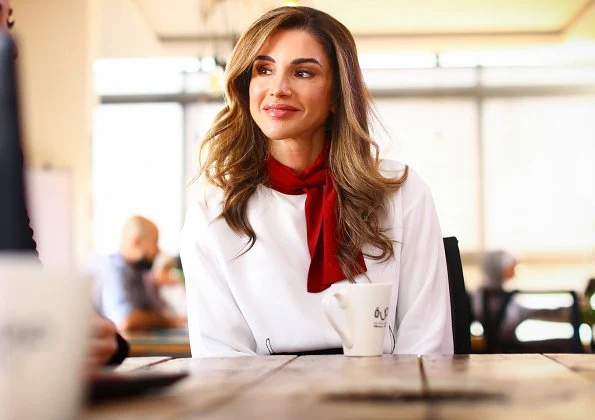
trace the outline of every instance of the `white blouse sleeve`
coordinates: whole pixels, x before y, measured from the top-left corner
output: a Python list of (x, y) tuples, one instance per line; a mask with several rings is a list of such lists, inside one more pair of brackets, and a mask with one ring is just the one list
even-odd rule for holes
[(189, 209), (181, 235), (180, 252), (185, 278), (189, 334), (192, 357), (220, 356), (255, 355), (256, 343), (253, 335), (237, 304), (223, 275), (220, 260), (214, 250), (207, 245), (212, 243), (208, 220), (203, 208), (195, 205)]
[(400, 275), (396, 322), (396, 340), (395, 353), (410, 354), (453, 354), (453, 344), (449, 287), (443, 239), (434, 203), (428, 186), (411, 170), (408, 178), (402, 187), (403, 207), (403, 233), (400, 257)]

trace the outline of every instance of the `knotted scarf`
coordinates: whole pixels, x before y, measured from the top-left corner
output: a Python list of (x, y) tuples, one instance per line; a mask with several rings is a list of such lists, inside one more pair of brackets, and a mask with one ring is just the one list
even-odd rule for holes
[[(305, 210), (308, 246), (311, 259), (307, 282), (307, 292), (316, 293), (324, 290), (337, 281), (344, 280), (346, 277), (338, 262), (336, 255), (339, 248), (341, 239), (337, 230), (337, 219), (336, 210), (337, 196), (332, 175), (328, 168), (329, 146), (326, 145), (318, 158), (302, 172), (298, 173), (270, 157), (267, 162), (269, 177), (272, 188), (282, 193), (292, 195), (306, 194)], [(367, 271), (361, 251), (358, 255), (355, 275)]]

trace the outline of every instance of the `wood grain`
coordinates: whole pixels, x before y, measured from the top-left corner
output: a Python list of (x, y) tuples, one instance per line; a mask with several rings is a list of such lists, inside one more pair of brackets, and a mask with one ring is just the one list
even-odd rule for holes
[[(388, 355), (377, 357), (346, 357), (338, 354), (337, 356), (307, 356), (298, 358), (264, 381), (242, 393), (239, 397), (211, 412), (204, 418), (215, 419), (227, 419), (239, 416), (243, 419), (324, 419), (340, 418), (344, 420), (375, 418), (383, 419), (402, 418), (423, 418), (428, 408), (420, 401), (396, 406), (392, 399), (405, 395), (420, 395), (422, 391), (418, 364), (416, 356)], [(188, 419), (197, 417), (189, 415)]]
[(528, 354), (504, 355), (485, 355), (423, 356), (421, 365), (415, 355), (386, 355), (379, 357), (311, 356), (295, 358), (291, 356), (272, 356), (205, 359), (174, 359), (139, 369), (153, 371), (189, 371), (190, 377), (161, 394), (87, 408), (84, 419), (234, 419), (383, 419), (406, 418), (441, 419), (573, 419), (592, 418), (595, 411), (595, 385), (592, 375), (595, 360), (592, 355), (550, 355)]
[(546, 354), (545, 356), (563, 365), (572, 371), (590, 380), (595, 382), (595, 354)]
[[(266, 380), (247, 390), (228, 404), (221, 406), (208, 414), (209, 419), (229, 419), (241, 413), (242, 418), (325, 419), (387, 419), (392, 418), (465, 419), (590, 418), (595, 409), (595, 389), (590, 382), (550, 359), (538, 354), (526, 355), (487, 355), (423, 357), (423, 373), (427, 380), (427, 390), (422, 387), (422, 373), (414, 356), (384, 356), (380, 358), (349, 358), (341, 356), (306, 357), (297, 359)], [(346, 398), (336, 398), (343, 393)]]
[(114, 370), (118, 372), (129, 372), (138, 369), (143, 368), (161, 363), (171, 359), (172, 358), (160, 356), (158, 357), (128, 357), (118, 366)]
[(141, 371), (173, 372), (184, 371), (189, 372), (189, 377), (163, 391), (158, 394), (145, 396), (88, 407), (85, 412), (84, 419), (140, 419), (145, 420), (160, 419), (177, 419), (187, 416), (196, 416), (213, 408), (226, 403), (231, 400), (245, 388), (262, 380), (295, 358), (295, 356), (271, 356), (269, 357), (240, 357), (218, 358), (175, 359), (136, 370)]
[[(560, 418), (591, 418), (595, 410), (595, 388), (589, 381), (573, 373), (563, 366), (540, 354), (495, 354), (493, 355), (463, 355), (424, 357), (424, 367), (428, 380), (430, 392), (435, 394), (446, 393), (465, 395), (472, 398), (454, 398), (430, 405), (432, 418), (480, 419), (485, 420), (502, 418), (513, 419), (537, 418), (541, 419)], [(473, 393), (478, 393), (477, 398), (473, 398)]]

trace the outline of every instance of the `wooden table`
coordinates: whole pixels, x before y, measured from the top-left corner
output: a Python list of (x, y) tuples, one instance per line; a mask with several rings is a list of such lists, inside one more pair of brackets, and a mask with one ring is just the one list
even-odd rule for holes
[(589, 419), (595, 417), (595, 354), (526, 354), (522, 355), (492, 355), (440, 356), (386, 355), (381, 357), (353, 358), (342, 356), (286, 356), (153, 360), (151, 365), (126, 361), (130, 366), (159, 371), (188, 370), (191, 376), (159, 394), (86, 407), (84, 419), (324, 419), (392, 419), (397, 418), (452, 419)]
[(188, 332), (188, 328), (176, 328), (172, 329), (161, 329), (145, 331), (137, 331), (125, 333), (125, 337), (129, 343), (130, 347), (130, 356), (134, 357), (161, 356), (177, 357), (178, 358), (191, 356)]
[(171, 360), (171, 357), (161, 357), (158, 356), (154, 357), (130, 357), (126, 359), (118, 366), (113, 369), (117, 372), (131, 372), (139, 369), (148, 368), (152, 366), (166, 361)]
[(135, 365), (136, 369), (153, 371), (172, 372), (186, 371), (190, 373), (189, 377), (173, 385), (160, 394), (92, 405), (88, 407), (84, 416), (85, 419), (140, 419), (144, 420), (157, 419), (176, 419), (194, 413), (207, 413), (225, 404), (251, 386), (259, 382), (294, 359), (296, 356), (271, 356), (269, 357), (242, 357), (189, 359), (167, 359), (159, 363), (147, 364), (154, 358), (145, 358), (139, 363), (124, 361), (130, 365)]

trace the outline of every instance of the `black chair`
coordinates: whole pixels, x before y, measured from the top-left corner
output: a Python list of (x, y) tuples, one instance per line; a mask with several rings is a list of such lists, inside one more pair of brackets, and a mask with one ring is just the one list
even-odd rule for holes
[(590, 298), (594, 293), (595, 295), (595, 278), (590, 278), (585, 288), (584, 295), (586, 298)]
[[(486, 339), (486, 347), (487, 353), (583, 353), (583, 349), (579, 333), (579, 328), (582, 322), (577, 293), (569, 290), (533, 291), (517, 290), (513, 291), (495, 290), (482, 290), (482, 308), (481, 321), (483, 325)], [(568, 339), (548, 338), (543, 340), (523, 342), (519, 341), (515, 334), (511, 335), (510, 326), (517, 327), (522, 321), (531, 319), (569, 323), (573, 329), (573, 335)], [(515, 319), (513, 324), (507, 325), (506, 330), (510, 330), (504, 335), (506, 317), (510, 307), (516, 298), (529, 296), (561, 295), (568, 294), (572, 302), (570, 306), (553, 309), (526, 309), (521, 318)], [(518, 310), (514, 313), (519, 314)]]
[(485, 353), (509, 353), (510, 344), (501, 338), (501, 328), (507, 313), (508, 307), (517, 291), (494, 290), (488, 289), (481, 289), (477, 291), (481, 298), (481, 312), (478, 317), (484, 329), (484, 334), (486, 345)]
[[(582, 313), (583, 321), (592, 328), (595, 326), (595, 306), (591, 305), (591, 301), (592, 297), (595, 293), (595, 278), (590, 278), (585, 289), (583, 297), (584, 301), (584, 305), (581, 305), (582, 309)], [(592, 335), (591, 343), (590, 344), (592, 353), (595, 353), (595, 336)]]
[(458, 245), (458, 241), (456, 237), (448, 237), (443, 239), (447, 266), (449, 286), (454, 350), (454, 354), (471, 354), (471, 348), (470, 325), (471, 319), (470, 299), (465, 287), (464, 278), (461, 259)]

